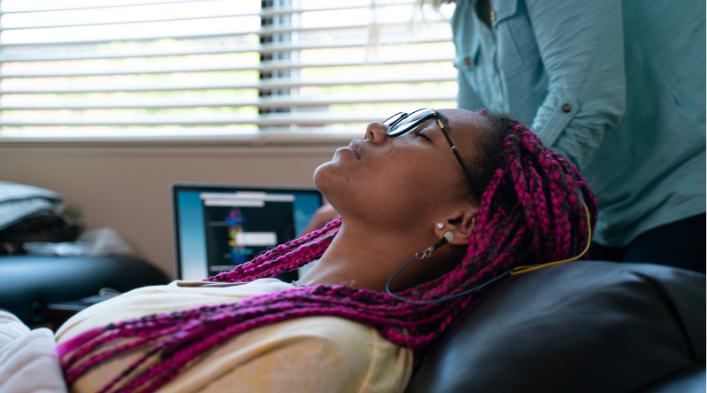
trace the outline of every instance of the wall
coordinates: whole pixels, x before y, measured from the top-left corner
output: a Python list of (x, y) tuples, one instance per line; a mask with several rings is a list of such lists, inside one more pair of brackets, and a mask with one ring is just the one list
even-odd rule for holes
[(312, 174), (316, 167), (331, 158), (336, 147), (344, 145), (342, 141), (331, 141), (306, 144), (289, 143), (280, 145), (275, 144), (219, 143), (145, 143), (141, 144), (113, 143), (0, 143), (0, 180), (22, 183), (54, 190), (66, 198), (69, 212), (80, 214), (88, 229), (109, 226), (115, 229), (133, 248), (133, 254), (149, 261), (173, 278), (173, 243), (169, 184), (176, 181), (193, 182), (296, 185), (313, 185)]

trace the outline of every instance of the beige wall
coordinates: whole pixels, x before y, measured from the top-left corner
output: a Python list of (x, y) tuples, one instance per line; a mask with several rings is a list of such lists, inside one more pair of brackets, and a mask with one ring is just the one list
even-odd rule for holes
[(240, 143), (145, 143), (141, 144), (109, 143), (0, 143), (0, 179), (50, 189), (62, 194), (68, 202), (68, 212), (79, 214), (89, 229), (107, 226), (114, 228), (133, 248), (133, 254), (147, 260), (173, 278), (173, 246), (169, 184), (175, 181), (224, 183), (312, 185), (312, 173), (317, 166), (331, 158), (336, 146), (342, 146), (341, 141), (314, 144), (257, 145)]

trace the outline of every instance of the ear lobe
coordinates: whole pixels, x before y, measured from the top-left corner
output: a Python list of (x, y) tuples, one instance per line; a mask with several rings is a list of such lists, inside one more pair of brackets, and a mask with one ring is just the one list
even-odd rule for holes
[(447, 243), (453, 245), (467, 245), (470, 239), (471, 233), (475, 225), (476, 217), (478, 210), (477, 208), (472, 208), (461, 211), (457, 211), (453, 216), (447, 217), (447, 219), (443, 221), (445, 224), (443, 228), (435, 227), (435, 233), (438, 238), (442, 238), (446, 232), (451, 232), (453, 236), (453, 239)]

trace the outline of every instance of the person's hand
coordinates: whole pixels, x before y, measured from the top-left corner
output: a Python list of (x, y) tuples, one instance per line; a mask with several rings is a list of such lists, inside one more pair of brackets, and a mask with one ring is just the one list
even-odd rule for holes
[(318, 208), (310, 222), (307, 225), (300, 235), (303, 236), (309, 233), (319, 229), (325, 226), (329, 222), (339, 216), (338, 212), (333, 208), (333, 206), (328, 203)]

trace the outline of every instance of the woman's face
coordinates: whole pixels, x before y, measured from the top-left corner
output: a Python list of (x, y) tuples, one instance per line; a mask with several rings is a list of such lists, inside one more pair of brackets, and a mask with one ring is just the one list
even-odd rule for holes
[[(394, 138), (386, 134), (388, 127), (378, 122), (370, 123), (366, 129), (365, 139), (352, 141), (349, 147), (339, 148), (331, 161), (322, 165), (315, 171), (314, 180), (317, 187), (333, 205), (345, 220), (360, 220), (381, 229), (399, 230), (415, 224), (420, 220), (430, 220), (455, 204), (467, 203), (469, 194), (463, 197), (460, 188), (468, 186), (464, 173), (436, 121), (432, 117), (405, 135)], [(474, 112), (455, 109), (437, 111), (447, 118), (446, 130), (462, 157), (474, 156), (474, 139), (485, 119)]]

